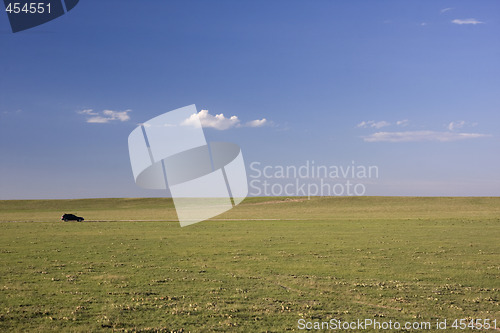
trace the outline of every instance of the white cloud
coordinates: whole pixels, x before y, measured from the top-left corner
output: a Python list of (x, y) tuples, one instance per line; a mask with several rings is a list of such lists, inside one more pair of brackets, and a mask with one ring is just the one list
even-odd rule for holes
[(368, 121), (363, 121), (356, 126), (359, 128), (365, 128), (369, 127), (378, 129), (384, 127), (391, 125), (389, 122), (385, 121), (380, 121), (376, 122), (372, 120)]
[(376, 122), (371, 125), (371, 127), (377, 128), (377, 129), (391, 125), (389, 124), (391, 123), (384, 121), (378, 121), (380, 122)]
[(110, 119), (99, 116), (95, 116), (87, 119), (87, 123), (106, 123), (110, 121), (108, 120)]
[(80, 114), (93, 115), (98, 115), (98, 113), (94, 112), (93, 109), (83, 109), (85, 110), (78, 111), (76, 112)]
[(226, 118), (222, 113), (214, 116), (209, 114), (208, 110), (202, 110), (197, 114), (193, 114), (181, 124), (183, 125), (188, 125), (195, 124), (196, 118), (199, 119), (203, 127), (211, 127), (220, 130), (225, 130), (239, 125), (240, 121), (237, 116), (233, 116)]
[(454, 8), (447, 7), (449, 8), (445, 8), (441, 9), (441, 11), (439, 12), (444, 13), (453, 9)]
[(193, 114), (187, 119), (182, 122), (182, 125), (189, 125), (196, 124), (196, 119), (199, 119), (203, 127), (209, 127), (214, 128), (218, 130), (224, 130), (235, 127), (259, 127), (263, 126), (268, 123), (266, 118), (254, 120), (248, 122), (242, 125), (240, 120), (237, 116), (225, 117), (223, 113), (214, 115), (211, 115), (208, 110), (202, 110), (196, 114)]
[(120, 111), (104, 110), (103, 113), (109, 120), (118, 120), (124, 122), (124, 121), (128, 121), (130, 118), (131, 117), (127, 114), (132, 110)]
[(15, 114), (19, 114), (23, 112), (22, 109), (18, 109), (14, 111), (2, 111), (1, 113), (5, 115)]
[(77, 113), (86, 115), (91, 117), (87, 118), (86, 123), (107, 123), (113, 121), (119, 121), (123, 122), (127, 121), (131, 118), (128, 113), (132, 110), (118, 111), (108, 110), (104, 110), (100, 113), (98, 112), (94, 112), (93, 109), (84, 109), (86, 110), (77, 111)]
[(484, 22), (482, 22), (473, 18), (468, 18), (470, 19), (456, 19), (452, 20), (452, 23), (461, 25), (466, 24), (474, 24), (472, 25), (480, 24), (484, 24)]
[(490, 135), (475, 133), (467, 133), (445, 132), (427, 131), (415, 131), (393, 132), (378, 132), (362, 138), (366, 142), (416, 142), (429, 141), (448, 142), (486, 137), (489, 137)]
[(465, 121), (451, 121), (447, 127), (450, 131), (454, 131), (454, 130), (462, 128), (466, 124)]
[(426, 26), (429, 24), (427, 22), (423, 22), (419, 24), (422, 26)]
[(405, 120), (400, 120), (396, 122), (397, 127), (398, 126), (402, 126), (403, 127), (408, 125), (409, 124), (409, 120), (407, 119), (403, 119)]
[(245, 126), (250, 127), (259, 127), (263, 126), (267, 124), (267, 120), (266, 118), (262, 118), (264, 119), (250, 121), (245, 124)]

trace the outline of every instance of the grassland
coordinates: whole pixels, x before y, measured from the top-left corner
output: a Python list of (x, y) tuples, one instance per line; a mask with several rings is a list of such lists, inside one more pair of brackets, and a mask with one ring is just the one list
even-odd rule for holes
[[(369, 318), (381, 321), (418, 322), (467, 318), (496, 320), (500, 327), (500, 198), (455, 198), (325, 197), (319, 198), (248, 198), (239, 206), (215, 219), (183, 228), (179, 227), (171, 199), (115, 199), (0, 201), (0, 331), (151, 331), (198, 332), (202, 331), (277, 332), (298, 330), (297, 320), (327, 321), (334, 317), (344, 321)], [(65, 212), (84, 216), (87, 221), (80, 223), (58, 221)]]

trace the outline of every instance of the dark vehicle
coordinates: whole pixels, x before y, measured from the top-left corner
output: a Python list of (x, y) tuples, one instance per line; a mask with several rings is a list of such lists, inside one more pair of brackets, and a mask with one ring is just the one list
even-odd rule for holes
[(76, 221), (80, 222), (85, 220), (83, 219), (85, 218), (77, 216), (73, 214), (64, 214), (63, 216), (62, 214), (61, 220), (65, 221)]

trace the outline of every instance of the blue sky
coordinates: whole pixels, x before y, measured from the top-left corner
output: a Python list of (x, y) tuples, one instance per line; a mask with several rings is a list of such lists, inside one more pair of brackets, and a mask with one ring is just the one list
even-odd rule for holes
[(110, 1), (82, 0), (71, 12), (46, 24), (15, 34), (11, 32), (6, 13), (0, 13), (0, 199), (161, 196), (165, 193), (139, 189), (134, 183), (128, 154), (127, 137), (138, 124), (170, 110), (192, 104), (203, 111), (206, 138), (210, 141), (228, 141), (240, 144), (247, 166), (256, 161), (269, 166), (304, 165), (308, 160), (326, 166), (377, 165), (380, 177), (365, 181), (367, 195), (500, 195), (500, 140), (498, 128), (500, 121), (500, 3), (496, 1), (222, 1)]

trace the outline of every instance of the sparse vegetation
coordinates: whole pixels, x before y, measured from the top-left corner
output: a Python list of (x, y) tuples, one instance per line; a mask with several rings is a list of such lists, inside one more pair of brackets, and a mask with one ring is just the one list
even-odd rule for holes
[[(248, 198), (240, 206), (212, 220), (181, 228), (178, 223), (159, 220), (176, 220), (171, 199), (114, 199), (14, 201), (0, 201), (0, 320), (0, 331), (93, 331), (97, 330), (191, 332), (207, 331), (276, 332), (297, 329), (298, 319), (315, 320), (376, 318), (380, 320), (405, 321), (468, 318), (497, 319), (500, 323), (500, 242), (500, 198), (429, 198), (344, 197), (334, 198)], [(86, 218), (85, 222), (60, 222), (59, 217), (64, 212), (77, 213)]]

